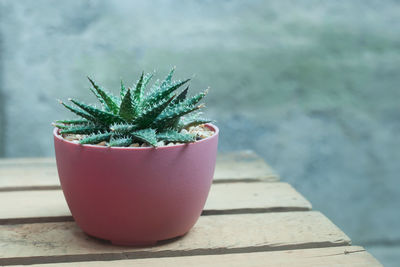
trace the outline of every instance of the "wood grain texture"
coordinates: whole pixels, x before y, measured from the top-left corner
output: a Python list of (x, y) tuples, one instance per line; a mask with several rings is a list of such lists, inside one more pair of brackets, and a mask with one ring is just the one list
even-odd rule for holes
[[(55, 160), (52, 158), (21, 158), (17, 159), (0, 159), (0, 191), (25, 190), (44, 190), (59, 188), (59, 183)], [(217, 160), (214, 178), (214, 182), (219, 183), (234, 182), (271, 181), (275, 181), (279, 180), (278, 175), (266, 164), (264, 160), (251, 151), (242, 151), (218, 155)]]
[(279, 176), (263, 159), (252, 151), (248, 150), (246, 151), (232, 152), (218, 155), (217, 160), (215, 174), (215, 182), (227, 182), (232, 181), (232, 182), (244, 180), (247, 181), (275, 181), (279, 180)]
[(63, 267), (89, 267), (96, 266), (103, 267), (110, 266), (121, 267), (130, 266), (155, 267), (159, 266), (168, 267), (184, 266), (205, 267), (213, 266), (224, 267), (262, 267), (266, 266), (275, 267), (289, 266), (304, 267), (318, 267), (322, 266), (326, 267), (333, 266), (360, 267), (381, 267), (382, 265), (373, 257), (361, 247), (355, 246), (343, 246), (341, 247), (336, 247), (312, 249), (304, 249), (284, 251), (243, 253), (234, 254), (212, 255), (192, 256), (142, 259), (111, 261), (80, 262), (33, 265), (31, 267), (54, 267), (58, 266)]
[(288, 183), (279, 182), (265, 183), (257, 182), (259, 183), (240, 183), (212, 184), (211, 191), (205, 206), (206, 214), (217, 213), (247, 213), (256, 212), (279, 211), (300, 211), (311, 210), (311, 204)]
[(98, 240), (86, 235), (78, 228), (74, 222), (52, 223), (42, 223), (0, 226), (0, 265), (12, 264), (68, 262), (78, 261), (109, 260), (160, 257), (218, 254), (231, 253), (240, 253), (326, 247), (349, 245), (351, 240), (324, 216), (318, 212), (311, 211), (307, 212), (290, 212), (232, 215), (201, 216), (194, 228), (184, 237), (168, 242), (161, 242), (158, 246), (145, 248), (134, 248), (113, 246), (107, 242)]
[[(214, 184), (211, 189), (205, 208), (203, 215), (222, 214), (232, 214), (277, 211), (303, 211), (311, 209), (311, 204), (287, 183), (240, 183)], [(71, 215), (61, 190), (45, 190), (43, 191), (22, 191), (0, 192), (0, 224), (40, 222), (71, 221), (72, 219)], [(11, 209), (9, 203), (13, 203)]]
[(18, 158), (16, 159), (0, 159), (0, 189), (20, 187), (24, 188), (47, 187), (59, 187), (59, 183), (57, 170), (54, 158)]

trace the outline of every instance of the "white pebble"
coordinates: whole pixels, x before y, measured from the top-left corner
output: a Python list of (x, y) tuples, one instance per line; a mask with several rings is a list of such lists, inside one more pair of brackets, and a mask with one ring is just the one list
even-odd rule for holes
[(131, 147), (137, 147), (141, 146), (137, 143), (134, 143), (129, 146)]

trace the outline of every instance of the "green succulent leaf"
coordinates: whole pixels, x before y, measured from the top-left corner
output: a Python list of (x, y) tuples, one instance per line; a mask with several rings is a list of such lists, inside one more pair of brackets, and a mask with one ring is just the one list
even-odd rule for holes
[(160, 89), (158, 90), (153, 91), (145, 100), (145, 104), (146, 106), (150, 106), (160, 102), (170, 97), (171, 93), (172, 93), (190, 80), (191, 79), (189, 79), (182, 81), (174, 82), (170, 84), (165, 87), (160, 87)]
[(162, 113), (163, 111), (170, 103), (173, 100), (174, 96), (173, 96), (168, 99), (164, 100), (163, 100), (156, 104), (148, 108), (141, 113), (138, 118), (137, 118), (132, 122), (135, 124), (143, 128), (144, 128), (150, 125), (156, 119), (158, 115)]
[(145, 90), (149, 82), (153, 76), (153, 74), (151, 73), (147, 73), (144, 77), (143, 79), (142, 86), (141, 85), (142, 92)]
[(133, 104), (135, 107), (135, 111), (136, 115), (140, 114), (142, 112), (143, 100), (143, 93), (148, 83), (152, 77), (154, 75), (149, 73), (144, 75), (144, 72), (142, 72), (142, 74), (140, 78), (136, 84), (133, 92), (133, 96), (132, 98)]
[(130, 133), (134, 138), (146, 143), (154, 147), (158, 146), (157, 145), (157, 139), (156, 132), (154, 129), (148, 128), (149, 129), (144, 129), (132, 132), (133, 133)]
[(203, 107), (203, 105), (193, 106), (182, 105), (182, 103), (180, 103), (170, 108), (161, 114), (155, 119), (151, 125), (151, 127), (152, 127), (158, 130), (162, 130), (162, 129), (170, 127), (171, 123), (172, 121), (173, 123), (175, 119), (185, 115), (199, 109)]
[(123, 99), (127, 91), (127, 90), (122, 80), (120, 82), (120, 96), (121, 100)]
[(110, 129), (111, 131), (116, 133), (119, 134), (127, 134), (133, 131), (138, 129), (139, 128), (135, 125), (131, 124), (115, 124), (110, 127)]
[(112, 113), (117, 114), (118, 114), (119, 110), (119, 106), (116, 100), (116, 98), (109, 93), (107, 92), (93, 81), (90, 77), (87, 77), (90, 82), (96, 91), (97, 93), (96, 95), (101, 103), (105, 104)]
[(144, 72), (143, 71), (139, 79), (139, 80), (136, 85), (133, 94), (133, 98), (136, 103), (140, 103), (141, 102), (142, 94), (142, 88), (144, 76)]
[(172, 130), (168, 130), (157, 134), (157, 138), (160, 140), (166, 141), (169, 142), (175, 142), (186, 143), (195, 141), (195, 135), (187, 133), (180, 133), (176, 131)]
[(135, 113), (136, 113), (134, 105), (134, 102), (131, 96), (131, 91), (132, 90), (128, 89), (123, 99), (122, 100), (119, 112), (120, 117), (121, 117), (127, 121), (132, 121), (135, 117)]
[[(188, 85), (171, 103), (170, 106), (173, 106), (179, 103), (180, 103), (186, 99), (187, 94), (189, 87)], [(178, 128), (179, 123), (180, 119), (180, 117), (177, 117), (177, 118), (170, 120), (167, 125), (164, 126), (167, 128), (175, 129)]]
[(183, 129), (188, 129), (189, 127), (201, 125), (207, 123), (213, 122), (214, 121), (209, 119), (203, 118), (197, 118), (199, 119), (190, 120), (192, 121), (187, 121), (183, 122), (180, 128)]
[(57, 128), (60, 129), (66, 129), (70, 127), (69, 125), (60, 124), (58, 123), (53, 123), (52, 125)]
[(95, 95), (101, 104), (101, 105), (103, 109), (103, 110), (107, 111), (111, 111), (110, 110), (103, 99), (97, 92), (95, 89), (91, 88), (89, 88), (91, 92)]
[[(178, 97), (174, 99), (173, 103), (165, 110), (161, 116), (171, 111), (180, 107), (190, 107), (195, 105), (207, 94), (207, 90), (203, 92), (198, 94), (195, 96), (188, 99), (184, 99), (186, 98), (188, 88), (186, 88)], [(165, 128), (179, 129), (180, 116), (177, 116), (176, 118), (168, 120), (163, 126)]]
[(94, 125), (85, 125), (71, 126), (65, 129), (63, 129), (59, 132), (62, 134), (90, 134), (94, 132), (104, 131), (106, 129), (103, 127), (98, 125)]
[(165, 87), (170, 84), (171, 84), (172, 77), (174, 73), (176, 68), (174, 67), (173, 67), (162, 83), (161, 86), (161, 87)]
[(111, 139), (109, 143), (109, 146), (112, 147), (126, 147), (132, 144), (133, 142), (132, 138), (128, 137), (120, 137), (122, 138)]
[(107, 133), (103, 133), (93, 134), (79, 141), (81, 142), (78, 143), (83, 144), (97, 144), (103, 141), (107, 141), (111, 138), (112, 134), (113, 133), (105, 132)]
[(76, 108), (64, 103), (60, 101), (61, 104), (68, 109), (77, 115), (90, 121), (95, 122), (96, 122), (96, 118), (91, 115), (88, 113)]
[(180, 103), (186, 99), (187, 94), (189, 87), (188, 85), (174, 100), (171, 104), (172, 105)]
[(83, 124), (90, 123), (90, 121), (83, 119), (79, 119), (73, 120), (73, 119), (71, 120), (58, 120), (54, 122), (59, 123), (70, 125), (75, 124)]
[(200, 102), (207, 94), (208, 93), (208, 89), (196, 95), (181, 102), (182, 105), (193, 106)]
[(85, 104), (73, 99), (70, 99), (70, 101), (95, 118), (98, 123), (105, 125), (109, 125), (113, 123), (121, 122), (123, 121), (119, 116), (114, 114), (110, 112), (103, 111), (95, 107)]
[(71, 106), (61, 102), (61, 104), (81, 118), (72, 120), (57, 120), (53, 125), (59, 128), (61, 133), (80, 134), (89, 135), (79, 142), (86, 144), (97, 144), (106, 140), (110, 146), (129, 146), (135, 140), (157, 147), (157, 141), (178, 142), (184, 143), (196, 141), (193, 134), (179, 133), (182, 129), (210, 122), (210, 120), (188, 115), (194, 113), (205, 105), (199, 103), (207, 93), (207, 90), (192, 97), (187, 97), (189, 85), (175, 97), (175, 91), (190, 80), (178, 81), (172, 81), (175, 68), (172, 69), (161, 83), (158, 79), (148, 93), (144, 92), (153, 74), (146, 74), (142, 73), (135, 86), (131, 89), (126, 87), (121, 80), (119, 98), (113, 95), (105, 90), (88, 77), (92, 86), (90, 89), (101, 103), (101, 107), (86, 104), (76, 100), (70, 99), (77, 106)]

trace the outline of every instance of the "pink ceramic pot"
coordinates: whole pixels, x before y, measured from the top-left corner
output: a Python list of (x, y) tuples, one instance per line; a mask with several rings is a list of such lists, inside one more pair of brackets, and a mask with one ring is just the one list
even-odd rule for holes
[(206, 126), (216, 132), (213, 136), (190, 144), (155, 148), (130, 148), (105, 147), (90, 145), (80, 145), (63, 139), (58, 133), (58, 129), (54, 129), (54, 138), (56, 157), (59, 176), (63, 192), (71, 212), (78, 226), (89, 235), (108, 240), (115, 244), (126, 245), (151, 245), (158, 241), (183, 235), (191, 229), (200, 216), (209, 192), (214, 172), (216, 158), (218, 138), (218, 128), (210, 124)]

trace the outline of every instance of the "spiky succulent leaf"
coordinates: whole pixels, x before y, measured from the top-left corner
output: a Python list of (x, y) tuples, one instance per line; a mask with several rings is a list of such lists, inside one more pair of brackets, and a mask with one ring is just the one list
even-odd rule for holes
[(57, 123), (53, 123), (52, 125), (57, 128), (60, 129), (66, 129), (70, 127), (69, 125), (61, 124)]
[(196, 95), (181, 102), (182, 105), (193, 106), (200, 102), (207, 94), (208, 93), (208, 89)]
[(171, 101), (171, 105), (177, 104), (185, 100), (186, 98), (189, 87), (188, 85), (172, 102)]
[(96, 122), (96, 118), (91, 115), (90, 114), (86, 112), (71, 106), (60, 101), (61, 104), (68, 109), (77, 115), (90, 121), (95, 122)]
[(160, 87), (159, 90), (156, 90), (151, 93), (145, 100), (145, 104), (146, 106), (150, 106), (160, 102), (170, 97), (171, 93), (172, 93), (180, 87), (189, 81), (191, 79), (186, 79), (188, 80), (174, 82), (164, 87)]
[(122, 80), (121, 79), (120, 86), (120, 98), (123, 99), (127, 91), (127, 90)]
[[(175, 109), (179, 106), (187, 106), (187, 107), (196, 105), (207, 93), (209, 91), (207, 90), (196, 95), (188, 99), (185, 99), (187, 94), (188, 86), (169, 106), (163, 113), (167, 113), (171, 110)], [(168, 128), (177, 129), (179, 128), (180, 116), (179, 116), (174, 119), (171, 119), (166, 122), (163, 126), (164, 128)], [(176, 101), (178, 97), (180, 97), (178, 101)]]
[(89, 80), (92, 85), (96, 91), (97, 93), (96, 95), (100, 96), (99, 101), (101, 97), (102, 100), (104, 100), (99, 102), (105, 103), (105, 104), (112, 113), (117, 114), (118, 114), (119, 108), (118, 104), (115, 97), (111, 95), (111, 94), (107, 92), (93, 81), (89, 76), (88, 78)]
[(207, 123), (213, 122), (214, 121), (209, 119), (203, 118), (199, 118), (190, 121), (186, 121), (181, 123), (180, 129), (186, 129), (190, 127), (195, 126), (201, 125)]
[(173, 68), (162, 82), (156, 81), (147, 95), (143, 93), (153, 74), (142, 74), (133, 89), (126, 88), (121, 80), (120, 97), (116, 97), (106, 91), (89, 78), (90, 82), (93, 86), (92, 91), (102, 104), (102, 109), (74, 100), (70, 100), (78, 107), (72, 107), (61, 102), (64, 106), (84, 119), (56, 121), (55, 126), (60, 128), (62, 133), (85, 134), (90, 135), (81, 141), (82, 144), (96, 144), (103, 141), (109, 141), (111, 146), (128, 146), (134, 141), (144, 142), (156, 147), (158, 139), (173, 142), (192, 142), (196, 140), (193, 135), (179, 133), (183, 128), (205, 123), (211, 121), (209, 120), (186, 115), (195, 111), (204, 106), (197, 103), (205, 96), (206, 91), (187, 99), (188, 86), (175, 99), (172, 93), (190, 80), (172, 82), (172, 78), (175, 68)]
[(187, 133), (180, 133), (176, 131), (172, 130), (168, 130), (157, 134), (157, 138), (160, 140), (166, 141), (169, 142), (175, 142), (186, 143), (195, 141), (195, 135)]
[(109, 146), (112, 147), (126, 147), (132, 144), (133, 142), (132, 138), (128, 137), (120, 137), (122, 138), (111, 139), (109, 143)]
[(110, 130), (118, 134), (127, 134), (135, 130), (137, 130), (138, 127), (136, 125), (130, 124), (115, 124), (110, 127)]
[(119, 111), (119, 115), (124, 119), (127, 121), (132, 121), (135, 117), (135, 111), (134, 102), (131, 96), (131, 91), (132, 90), (128, 89), (123, 99), (122, 100), (121, 105)]
[(148, 73), (144, 76), (142, 86), (142, 93), (144, 89), (146, 89), (147, 86), (149, 82), (153, 76), (153, 74), (152, 73)]
[(151, 94), (160, 89), (161, 85), (161, 82), (158, 78), (153, 84), (150, 89), (150, 92), (149, 93)]
[(148, 73), (144, 75), (143, 71), (142, 74), (138, 81), (134, 87), (132, 98), (133, 104), (135, 108), (135, 114), (137, 115), (141, 113), (144, 105), (143, 100), (144, 102), (144, 98), (143, 95), (147, 85), (151, 78), (152, 78), (153, 74)]
[(144, 129), (136, 131), (130, 133), (134, 138), (147, 143), (152, 146), (155, 147), (157, 146), (157, 139), (156, 132), (154, 129), (148, 128), (146, 129)]
[(150, 125), (164, 110), (170, 103), (173, 100), (174, 96), (173, 96), (168, 99), (165, 99), (154, 105), (149, 107), (140, 114), (139, 117), (134, 120), (133, 123), (143, 128), (144, 128)]
[(199, 109), (203, 107), (203, 105), (193, 106), (182, 105), (182, 103), (180, 103), (171, 108), (168, 108), (168, 110), (166, 110), (155, 119), (151, 125), (151, 127), (158, 129), (159, 131), (166, 128), (170, 127), (171, 123), (175, 119), (185, 115)]
[[(186, 99), (187, 94), (189, 87), (188, 85), (176, 98), (172, 101), (170, 106), (174, 106), (176, 104), (180, 103)], [(169, 128), (174, 129), (178, 128), (179, 122), (180, 122), (180, 118), (178, 116), (177, 118), (170, 120), (166, 126), (166, 128)]]
[(110, 110), (103, 99), (97, 92), (95, 89), (91, 88), (89, 88), (92, 93), (94, 94), (101, 104), (102, 108), (107, 111), (111, 111)]
[(112, 133), (108, 132), (104, 133), (93, 134), (79, 141), (81, 142), (78, 143), (83, 144), (97, 144), (104, 141), (108, 141), (112, 135)]
[(89, 134), (105, 130), (105, 128), (101, 126), (92, 124), (88, 124), (90, 125), (83, 125), (71, 126), (65, 129), (63, 129), (59, 132), (62, 134)]
[(173, 67), (162, 83), (161, 86), (162, 87), (164, 87), (170, 84), (172, 79), (172, 77), (174, 73), (176, 68), (174, 67)]
[(95, 107), (85, 104), (73, 99), (70, 99), (70, 101), (91, 115), (91, 116), (95, 118), (98, 123), (105, 125), (109, 125), (113, 123), (117, 123), (123, 121), (119, 116), (112, 113), (111, 112), (103, 111)]
[(75, 124), (84, 124), (89, 123), (89, 121), (84, 119), (77, 119), (75, 120), (58, 120), (54, 122), (59, 123), (70, 125)]
[(135, 87), (133, 94), (133, 98), (136, 103), (140, 103), (141, 102), (142, 94), (142, 88), (144, 76), (144, 72), (143, 71)]

